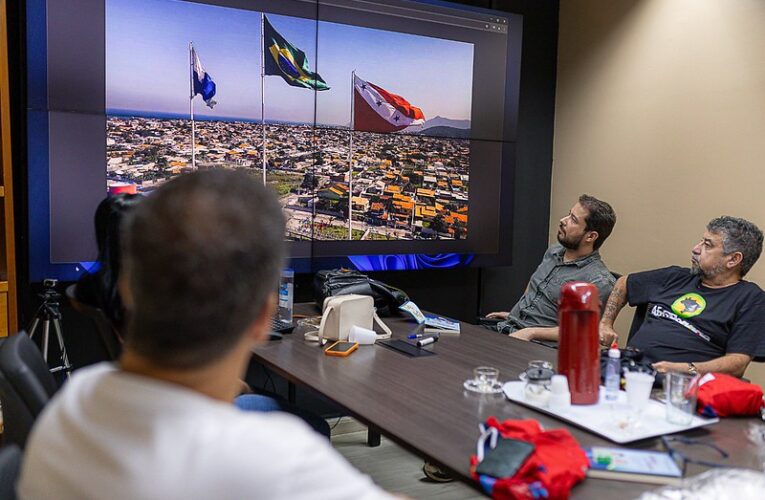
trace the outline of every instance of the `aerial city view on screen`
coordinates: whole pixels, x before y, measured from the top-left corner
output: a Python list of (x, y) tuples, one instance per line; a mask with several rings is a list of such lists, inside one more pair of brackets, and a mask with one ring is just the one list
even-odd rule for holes
[(287, 219), (286, 238), (296, 240), (373, 240), (466, 239), (468, 234), (471, 111), (473, 44), (286, 16), (168, 0), (107, 0), (107, 185), (109, 192), (148, 192), (170, 178), (195, 169), (220, 168), (243, 169), (266, 182), (278, 193)]

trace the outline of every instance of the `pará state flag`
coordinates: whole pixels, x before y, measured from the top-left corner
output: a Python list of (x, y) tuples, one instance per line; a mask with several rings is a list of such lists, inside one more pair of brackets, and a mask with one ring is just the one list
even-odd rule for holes
[(361, 131), (386, 133), (398, 131), (412, 125), (418, 125), (424, 123), (425, 117), (421, 109), (412, 105), (401, 96), (391, 93), (376, 85), (354, 76), (354, 130)]
[(216, 85), (209, 74), (205, 71), (197, 54), (194, 48), (192, 47), (193, 74), (192, 78), (193, 90), (193, 95), (201, 95), (207, 106), (212, 109), (217, 102), (213, 99), (216, 93)]
[(267, 17), (264, 17), (264, 45), (263, 50), (265, 75), (273, 75), (282, 77), (286, 83), (292, 86), (313, 89), (319, 91), (330, 89), (318, 73), (310, 72), (309, 63), (305, 53), (288, 42), (273, 28)]

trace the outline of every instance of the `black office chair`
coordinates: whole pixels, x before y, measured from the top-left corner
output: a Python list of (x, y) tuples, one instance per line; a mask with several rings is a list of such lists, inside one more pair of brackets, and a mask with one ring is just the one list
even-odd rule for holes
[(16, 496), (15, 489), (20, 470), (22, 454), (18, 446), (12, 444), (0, 448), (0, 499), (9, 500), (15, 500)]
[(118, 334), (112, 324), (102, 309), (80, 302), (76, 297), (76, 283), (66, 288), (65, 293), (74, 310), (90, 319), (94, 326), (102, 343), (103, 348), (107, 354), (109, 360), (116, 360), (122, 349), (122, 343)]
[(39, 349), (24, 331), (4, 339), (0, 343), (0, 402), (2, 406), (4, 425), (4, 442), (16, 444), (23, 449), (30, 431), (37, 417), (58, 388), (57, 384)]
[(628, 344), (642, 325), (646, 317), (648, 308), (648, 304), (641, 304), (636, 306), (632, 322), (630, 328), (627, 340), (627, 344)]

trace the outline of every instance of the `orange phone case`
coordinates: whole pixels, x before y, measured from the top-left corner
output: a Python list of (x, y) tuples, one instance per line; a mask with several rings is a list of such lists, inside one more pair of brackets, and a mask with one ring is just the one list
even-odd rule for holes
[(342, 343), (349, 343), (346, 341), (336, 341), (327, 348), (324, 351), (326, 355), (333, 356), (345, 357), (349, 355), (357, 349), (359, 345), (358, 343), (354, 343), (348, 350), (342, 351), (332, 351), (332, 348), (336, 345)]

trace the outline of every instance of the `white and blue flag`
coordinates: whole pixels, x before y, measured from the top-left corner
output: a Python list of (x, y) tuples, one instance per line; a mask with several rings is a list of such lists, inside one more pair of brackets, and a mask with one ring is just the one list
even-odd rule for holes
[(217, 102), (213, 98), (216, 93), (216, 85), (209, 74), (205, 71), (197, 54), (194, 48), (192, 47), (193, 74), (192, 78), (193, 90), (193, 95), (192, 97), (198, 94), (201, 95), (207, 106), (212, 109)]

